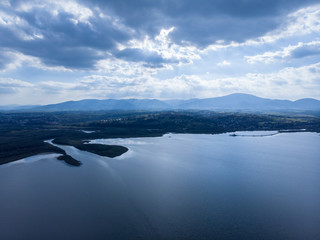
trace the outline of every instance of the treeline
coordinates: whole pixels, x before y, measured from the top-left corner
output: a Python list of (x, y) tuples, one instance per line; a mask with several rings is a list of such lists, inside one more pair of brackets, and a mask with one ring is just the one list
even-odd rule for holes
[[(286, 115), (235, 113), (221, 113), (206, 111), (192, 111), (186, 112), (176, 111), (154, 112), (130, 112), (126, 111), (120, 112), (110, 111), (112, 112), (62, 112), (40, 113), (0, 113), (0, 164), (16, 160), (37, 154), (49, 152), (64, 153), (60, 149), (42, 141), (50, 139), (55, 139), (56, 143), (72, 145), (80, 149), (90, 151), (99, 154), (112, 157), (124, 152), (128, 149), (119, 146), (103, 147), (95, 145), (89, 146), (84, 146), (83, 141), (93, 139), (104, 138), (127, 137), (160, 136), (168, 132), (179, 133), (207, 133), (211, 134), (238, 131), (265, 130), (286, 130), (297, 131), (304, 128), (307, 131), (320, 132), (320, 117), (313, 115)], [(82, 130), (89, 130), (94, 132), (88, 134)]]

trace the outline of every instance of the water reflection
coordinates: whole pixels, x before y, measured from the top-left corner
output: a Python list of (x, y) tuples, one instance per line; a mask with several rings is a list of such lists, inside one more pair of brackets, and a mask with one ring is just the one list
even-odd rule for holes
[(112, 159), (85, 152), (69, 146), (60, 146), (70, 155), (84, 163), (81, 168), (70, 168), (56, 160), (57, 154), (36, 156), (18, 163), (0, 167), (0, 192), (1, 198), (0, 213), (0, 239), (237, 239), (320, 239), (320, 162), (319, 135), (314, 133), (282, 133), (269, 137), (231, 137), (227, 134), (211, 135), (171, 134), (155, 138), (143, 138), (96, 140), (93, 143), (122, 144), (129, 148), (128, 152), (119, 157)]

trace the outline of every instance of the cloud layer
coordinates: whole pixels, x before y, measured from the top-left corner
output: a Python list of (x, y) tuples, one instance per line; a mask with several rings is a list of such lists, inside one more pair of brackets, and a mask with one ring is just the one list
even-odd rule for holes
[[(92, 97), (107, 98), (138, 97), (179, 98), (223, 95), (237, 91), (273, 96), (277, 94), (291, 98), (320, 96), (320, 90), (315, 77), (312, 84), (308, 81), (309, 74), (297, 74), (304, 69), (318, 69), (320, 50), (320, 1), (276, 0), (265, 1), (259, 0), (166, 0), (160, 1), (138, 0), (110, 1), (88, 0), (51, 0), (39, 1), (12, 0), (0, 2), (0, 84), (1, 104), (12, 103), (36, 102), (36, 96), (26, 101), (28, 89), (34, 88), (40, 98), (45, 91), (56, 95), (58, 100), (67, 99), (71, 92), (78, 99)], [(292, 94), (281, 94), (278, 89), (279, 84), (285, 93), (291, 89)], [(292, 71), (300, 76), (293, 81)], [(261, 87), (262, 80), (268, 88)]]

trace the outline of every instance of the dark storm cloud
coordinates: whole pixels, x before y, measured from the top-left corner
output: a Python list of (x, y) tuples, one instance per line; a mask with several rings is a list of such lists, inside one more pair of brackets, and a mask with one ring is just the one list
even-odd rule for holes
[[(48, 9), (42, 8), (43, 9), (35, 8), (27, 12), (15, 12), (15, 15), (22, 19), (27, 23), (18, 28), (0, 26), (0, 35), (5, 37), (0, 37), (0, 46), (20, 52), (24, 54), (40, 58), (45, 65), (54, 66), (64, 66), (68, 68), (83, 69), (92, 68), (96, 61), (106, 57), (103, 51), (107, 51), (115, 49), (116, 44), (129, 40), (132, 37), (126, 32), (118, 29), (109, 22), (104, 19), (94, 17), (90, 18), (90, 24), (80, 21), (75, 24), (73, 21), (74, 17), (70, 14), (61, 11), (57, 16), (52, 16)], [(41, 39), (36, 37), (32, 40), (25, 39), (21, 36), (32, 36), (36, 34), (41, 35)]]
[(124, 20), (125, 24), (134, 28), (138, 31), (152, 35), (158, 34), (160, 28), (175, 26), (175, 30), (171, 35), (176, 44), (186, 41), (199, 47), (204, 47), (219, 40), (242, 42), (248, 39), (260, 36), (274, 29), (282, 23), (282, 18), (287, 14), (301, 7), (315, 3), (319, 3), (319, 0), (249, 0), (166, 0), (159, 1), (141, 0), (125, 0), (121, 1), (113, 0), (108, 1), (96, 0), (80, 0), (88, 5), (96, 5), (102, 8), (110, 9)]
[[(282, 19), (289, 13), (301, 7), (310, 5), (320, 0), (221, 0), (163, 0), (159, 1), (145, 0), (111, 0), (107, 1), (91, 0), (79, 0), (79, 3), (91, 9), (93, 15), (88, 17), (88, 21), (75, 21), (75, 15), (60, 9), (55, 16), (50, 12), (51, 4), (44, 1), (42, 5), (32, 7), (26, 11), (17, 10), (21, 4), (26, 3), (32, 5), (36, 1), (28, 1), (14, 0), (10, 2), (11, 6), (1, 9), (9, 15), (18, 17), (27, 23), (19, 26), (11, 25), (12, 26), (0, 25), (0, 47), (8, 49), (39, 58), (43, 63), (49, 66), (62, 66), (73, 69), (92, 69), (98, 60), (107, 58), (111, 53), (115, 57), (128, 61), (141, 62), (148, 67), (161, 67), (166, 63), (176, 63), (176, 59), (170, 60), (164, 59), (155, 52), (148, 52), (131, 48), (118, 51), (117, 44), (124, 44), (131, 39), (143, 39), (147, 35), (154, 37), (163, 28), (175, 27), (174, 31), (170, 33), (170, 38), (177, 44), (183, 44), (187, 43), (202, 48), (214, 43), (218, 40), (223, 40), (227, 43), (232, 41), (242, 42), (248, 39), (261, 36), (277, 27), (282, 23)], [(99, 16), (99, 10), (107, 14), (110, 18), (103, 18)], [(4, 64), (4, 60), (0, 59), (0, 69)], [(35, 36), (32, 40), (22, 36)], [(120, 25), (114, 24), (116, 18)]]

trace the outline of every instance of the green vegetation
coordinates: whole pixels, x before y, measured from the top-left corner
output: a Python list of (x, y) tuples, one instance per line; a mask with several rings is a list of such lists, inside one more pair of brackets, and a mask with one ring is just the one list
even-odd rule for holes
[[(110, 146), (95, 144), (84, 144), (84, 142), (93, 139), (106, 138), (160, 136), (168, 132), (181, 133), (203, 133), (212, 134), (237, 131), (266, 130), (281, 130), (300, 131), (305, 128), (305, 131), (320, 132), (320, 114), (316, 113), (300, 115), (288, 114), (265, 114), (231, 113), (220, 113), (208, 111), (195, 111), (131, 112), (126, 111), (120, 112), (109, 111), (111, 112), (81, 112), (17, 113), (0, 113), (0, 164), (6, 163), (37, 154), (52, 152), (65, 154), (64, 151), (45, 142), (43, 140), (54, 139), (55, 144), (70, 145), (75, 146), (76, 148), (104, 156), (113, 157), (118, 156), (127, 151), (127, 148), (120, 146)], [(83, 130), (95, 132), (89, 133), (82, 132)]]
[(85, 142), (81, 140), (77, 140), (64, 137), (58, 137), (53, 140), (53, 143), (63, 145), (70, 145), (75, 147), (81, 150), (91, 152), (102, 156), (106, 156), (112, 158), (119, 156), (128, 151), (127, 147), (112, 145), (91, 144), (85, 144)]
[(62, 160), (66, 162), (68, 164), (74, 166), (79, 166), (83, 164), (79, 161), (66, 154), (65, 154), (61, 156), (60, 156), (56, 159), (61, 160)]
[(42, 153), (52, 153), (52, 152), (64, 154), (64, 151), (59, 148), (53, 146), (38, 139), (29, 139), (26, 137), (28, 134), (20, 136), (16, 136), (8, 137), (8, 135), (13, 135), (17, 133), (10, 133), (10, 132), (0, 136), (0, 164), (2, 164), (10, 162), (35, 155)]

